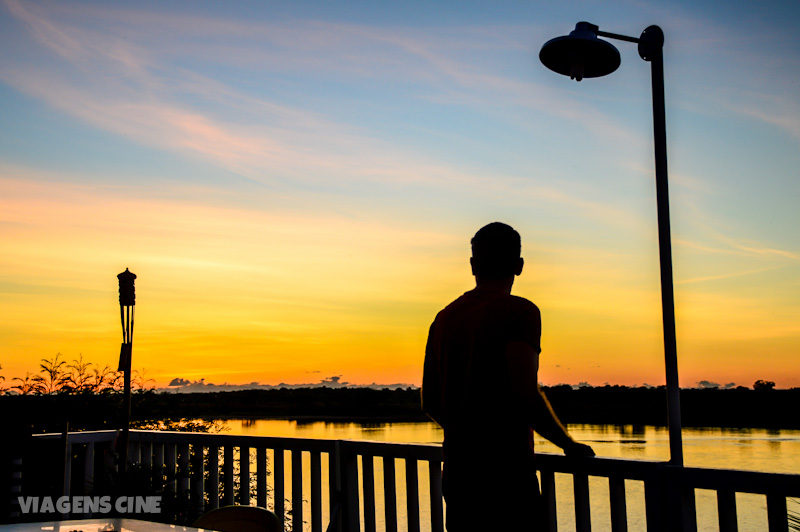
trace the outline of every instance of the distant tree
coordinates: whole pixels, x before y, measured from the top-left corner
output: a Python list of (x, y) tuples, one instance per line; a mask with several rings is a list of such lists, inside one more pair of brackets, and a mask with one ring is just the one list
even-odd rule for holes
[(106, 394), (114, 392), (117, 387), (117, 382), (122, 383), (122, 373), (111, 369), (108, 365), (101, 368), (96, 367), (92, 369), (89, 385), (93, 393), (97, 393)]
[(27, 372), (25, 378), (16, 377), (11, 380), (19, 382), (11, 387), (10, 390), (15, 390), (22, 395), (31, 395), (40, 393), (40, 388), (34, 376)]
[(774, 390), (776, 383), (772, 381), (762, 380), (760, 379), (755, 381), (753, 385), (753, 389), (761, 391)]
[(145, 377), (145, 369), (140, 370), (133, 370), (131, 377), (131, 388), (137, 392), (142, 393), (154, 390), (154, 379)]
[(78, 358), (74, 359), (72, 363), (67, 365), (69, 372), (66, 377), (65, 382), (69, 387), (71, 392), (76, 393), (89, 393), (93, 391), (92, 386), (92, 376), (89, 370), (92, 363), (84, 361), (81, 353)]
[(67, 362), (61, 359), (61, 353), (57, 353), (52, 359), (42, 359), (40, 365), (40, 375), (36, 375), (32, 378), (38, 385), (40, 393), (49, 394), (72, 391), (67, 370)]

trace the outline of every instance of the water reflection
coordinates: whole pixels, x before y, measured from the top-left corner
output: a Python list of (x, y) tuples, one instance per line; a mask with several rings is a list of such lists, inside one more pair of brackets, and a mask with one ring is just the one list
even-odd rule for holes
[[(685, 463), (689, 466), (741, 469), (793, 473), (800, 471), (800, 431), (744, 428), (684, 428), (683, 433)], [(321, 439), (359, 439), (411, 443), (441, 443), (443, 435), (441, 430), (436, 424), (428, 422), (370, 423), (259, 419), (236, 419), (222, 421), (228, 428), (227, 434), (293, 437)], [(570, 433), (577, 439), (591, 444), (599, 456), (664, 461), (669, 458), (669, 441), (667, 427), (632, 425), (595, 425), (577, 424), (569, 426)], [(537, 435), (534, 441), (538, 452), (560, 453), (560, 449)]]

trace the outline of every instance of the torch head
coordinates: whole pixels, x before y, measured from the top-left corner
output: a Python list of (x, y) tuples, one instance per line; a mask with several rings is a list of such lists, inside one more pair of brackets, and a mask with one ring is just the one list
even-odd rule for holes
[(131, 306), (135, 305), (135, 291), (134, 282), (137, 276), (131, 272), (126, 267), (126, 270), (118, 275), (119, 285), (119, 301), (121, 306)]

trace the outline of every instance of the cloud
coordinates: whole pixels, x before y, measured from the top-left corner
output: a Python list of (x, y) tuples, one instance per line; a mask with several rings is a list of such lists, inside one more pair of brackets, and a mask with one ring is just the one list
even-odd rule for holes
[(405, 389), (410, 388), (416, 388), (416, 386), (405, 383), (396, 383), (384, 384), (374, 383), (363, 385), (352, 384), (341, 380), (342, 375), (334, 375), (313, 383), (302, 383), (288, 384), (282, 382), (278, 384), (263, 384), (256, 381), (244, 384), (230, 384), (226, 383), (218, 384), (208, 382), (203, 378), (193, 381), (179, 377), (173, 378), (167, 388), (163, 388), (158, 391), (185, 393), (202, 392), (218, 392), (257, 389), (267, 390), (276, 389), (316, 388), (320, 387), (339, 388)]
[(691, 278), (687, 279), (677, 280), (676, 283), (681, 285), (688, 284), (719, 280), (734, 278), (780, 269), (779, 265), (774, 267), (768, 267), (755, 269), (751, 270), (714, 275)]
[[(95, 126), (143, 144), (200, 157), (254, 181), (275, 183), (284, 178), (330, 183), (333, 175), (336, 183), (358, 181), (437, 184), (441, 186), (468, 185), (471, 189), (492, 190), (500, 175), (491, 180), (453, 164), (422, 158), (415, 150), (381, 140), (374, 132), (331, 120), (304, 108), (283, 105), (247, 94), (182, 65), (201, 59), (208, 62), (214, 53), (182, 46), (184, 38), (216, 43), (226, 63), (246, 54), (232, 53), (219, 42), (244, 38), (246, 48), (279, 55), (273, 70), (297, 68), (305, 56), (320, 57), (320, 68), (335, 69), (356, 65), (368, 76), (377, 71), (406, 82), (413, 78), (436, 91), (466, 90), (465, 97), (481, 102), (513, 101), (515, 105), (577, 121), (603, 138), (613, 137), (631, 143), (639, 139), (586, 103), (571, 101), (563, 93), (529, 82), (489, 73), (452, 56), (452, 50), (470, 50), (469, 39), (459, 34), (448, 39), (411, 29), (370, 27), (294, 20), (289, 31), (285, 24), (268, 24), (101, 8), (89, 14), (76, 7), (26, 5), (10, 0), (5, 3), (10, 13), (27, 26), (34, 41), (46, 51), (50, 63), (5, 57), (0, 64), (0, 79), (19, 90)], [(509, 46), (503, 27), (490, 35), (478, 31), (486, 43), (471, 46)], [(564, 199), (552, 190), (528, 190), (532, 197), (558, 202)], [(81, 17), (100, 18), (107, 27), (97, 24), (89, 27)], [(601, 202), (581, 201), (596, 211), (608, 210)], [(265, 68), (262, 56), (247, 68)], [(467, 37), (476, 30), (465, 29)]]

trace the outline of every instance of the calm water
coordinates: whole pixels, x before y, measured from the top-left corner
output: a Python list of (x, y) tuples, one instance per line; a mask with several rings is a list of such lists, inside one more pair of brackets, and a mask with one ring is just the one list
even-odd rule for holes
[[(790, 473), (800, 473), (800, 430), (690, 428), (683, 431), (685, 463), (690, 466)], [(228, 434), (333, 439), (361, 439), (378, 441), (424, 443), (442, 443), (442, 431), (435, 423), (384, 423), (372, 424), (329, 422), (300, 422), (289, 420), (253, 420), (239, 419), (224, 421)], [(570, 425), (569, 430), (575, 439), (592, 445), (598, 456), (663, 461), (669, 457), (668, 434), (666, 428), (648, 426)], [(765, 497), (737, 493), (740, 532), (761, 531), (767, 529)], [(592, 530), (597, 531), (610, 530), (607, 480), (590, 477), (590, 497), (592, 509)], [(556, 475), (559, 530), (574, 530), (571, 478), (567, 475)], [(637, 481), (626, 481), (629, 530), (645, 530), (643, 484)], [(699, 526), (700, 531), (717, 531), (715, 492), (696, 490)], [(401, 531), (405, 517), (404, 466), (399, 461), (396, 465), (398, 486), (398, 517)], [(430, 511), (427, 502), (427, 465), (420, 464), (421, 519), (424, 526)], [(546, 440), (536, 437), (537, 451), (557, 453), (561, 451)], [(383, 530), (382, 493), (378, 492), (376, 499), (379, 530)], [(375, 458), (376, 487), (382, 486), (382, 459)], [(790, 499), (789, 510), (800, 511), (800, 504)], [(308, 468), (308, 457), (304, 457), (304, 469)], [(287, 470), (287, 490), (290, 483), (290, 476)], [(323, 470), (323, 484), (328, 476)], [(485, 457), (487, 465), (492, 457)]]

